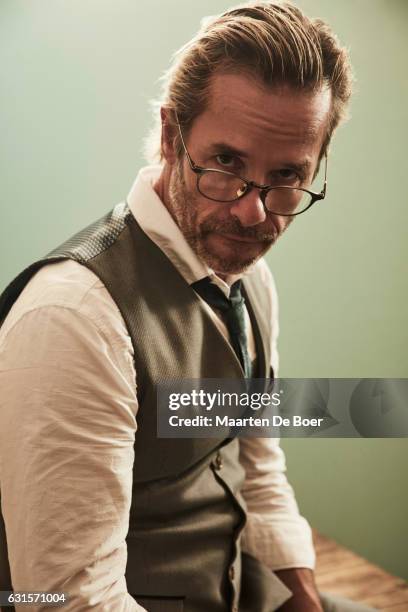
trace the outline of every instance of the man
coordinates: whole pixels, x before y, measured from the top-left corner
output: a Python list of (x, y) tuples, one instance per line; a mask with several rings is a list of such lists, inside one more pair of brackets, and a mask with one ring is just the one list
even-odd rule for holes
[[(234, 9), (212, 20), (180, 52), (168, 74), (160, 114), (160, 165), (141, 170), (127, 201), (20, 274), (9, 286), (0, 300), (2, 396), (1, 411), (1, 494), (4, 523), (2, 589), (69, 593), (65, 610), (218, 612), (238, 609), (242, 612), (348, 610), (367, 609), (318, 595), (313, 577), (314, 557), (310, 528), (300, 514), (286, 477), (283, 454), (276, 439), (163, 439), (156, 436), (156, 382), (163, 378), (221, 378), (266, 377), (277, 372), (277, 301), (272, 278), (262, 257), (297, 215), (325, 196), (325, 184), (312, 185), (333, 133), (343, 117), (350, 92), (350, 70), (346, 54), (323, 22), (310, 20), (293, 5), (261, 2)], [(238, 331), (233, 331), (230, 318), (236, 315)], [(39, 603), (26, 609), (41, 610)]]

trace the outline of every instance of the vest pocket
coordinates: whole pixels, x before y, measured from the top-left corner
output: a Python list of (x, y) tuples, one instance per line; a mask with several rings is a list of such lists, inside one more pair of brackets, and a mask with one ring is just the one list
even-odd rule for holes
[(172, 597), (154, 597), (143, 595), (139, 596), (136, 594), (131, 593), (131, 595), (136, 601), (140, 605), (145, 608), (147, 612), (184, 612), (184, 598)]

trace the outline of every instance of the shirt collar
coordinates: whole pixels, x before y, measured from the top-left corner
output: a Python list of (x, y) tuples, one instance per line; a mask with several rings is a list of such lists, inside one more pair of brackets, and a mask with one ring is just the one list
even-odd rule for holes
[[(154, 183), (159, 177), (162, 170), (162, 165), (145, 166), (140, 170), (134, 182), (127, 199), (130, 210), (142, 229), (149, 237), (164, 253), (187, 282), (191, 284), (208, 276), (224, 293), (228, 298), (230, 293), (230, 285), (222, 279), (206, 264), (197, 256), (190, 246), (176, 223), (153, 188)], [(234, 282), (240, 276), (234, 275)]]

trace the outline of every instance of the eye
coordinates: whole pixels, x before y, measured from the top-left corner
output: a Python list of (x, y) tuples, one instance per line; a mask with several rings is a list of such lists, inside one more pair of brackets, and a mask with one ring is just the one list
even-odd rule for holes
[(225, 168), (232, 169), (235, 167), (235, 159), (233, 155), (225, 153), (226, 154), (221, 154), (217, 155), (215, 159), (219, 165)]
[(275, 184), (280, 185), (295, 186), (299, 186), (303, 181), (303, 177), (300, 176), (298, 172), (291, 168), (282, 168), (275, 173), (274, 182)]
[(282, 169), (278, 171), (278, 177), (283, 179), (286, 180), (292, 180), (299, 179), (299, 175), (293, 170), (288, 168), (284, 169)]

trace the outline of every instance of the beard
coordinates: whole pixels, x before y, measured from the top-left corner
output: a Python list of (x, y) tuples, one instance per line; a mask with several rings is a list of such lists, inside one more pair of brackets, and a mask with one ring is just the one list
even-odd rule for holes
[[(240, 274), (246, 271), (263, 256), (280, 235), (275, 225), (267, 229), (259, 226), (243, 227), (237, 218), (231, 216), (228, 210), (228, 203), (220, 203), (218, 211), (207, 216), (200, 223), (198, 218), (199, 202), (198, 192), (191, 193), (186, 186), (183, 174), (182, 162), (178, 161), (174, 168), (170, 178), (169, 187), (169, 196), (170, 212), (175, 220), (189, 245), (197, 256), (215, 272), (223, 274)], [(228, 241), (228, 246), (221, 247), (213, 244), (213, 238), (222, 234), (228, 234), (241, 238), (246, 238), (256, 241), (251, 243)]]

